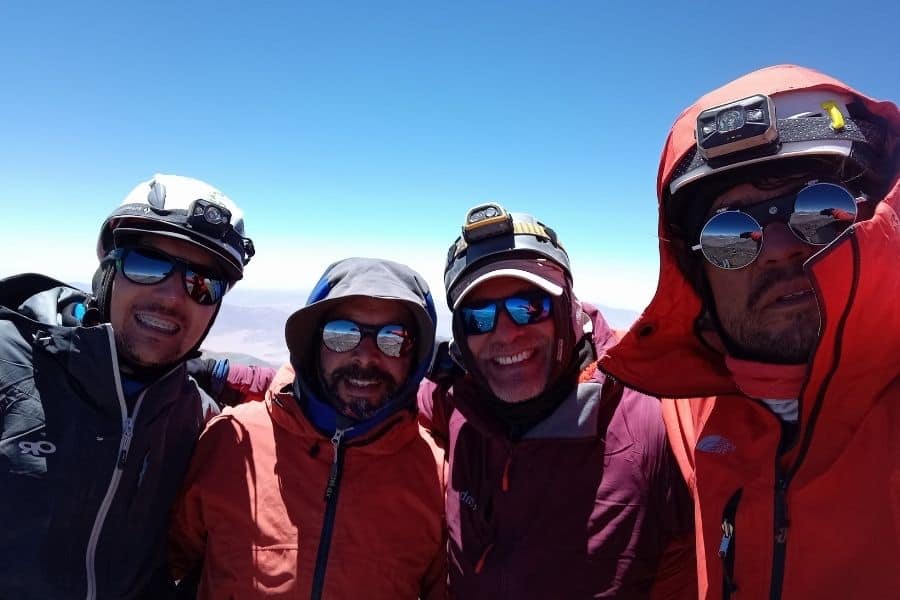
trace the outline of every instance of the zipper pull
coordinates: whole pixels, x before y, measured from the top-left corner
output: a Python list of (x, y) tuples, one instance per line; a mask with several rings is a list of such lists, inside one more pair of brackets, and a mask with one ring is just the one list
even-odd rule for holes
[(118, 468), (124, 469), (125, 464), (129, 448), (133, 434), (133, 419), (130, 417), (126, 419), (120, 447), (121, 448), (119, 457)]
[(775, 542), (778, 544), (786, 544), (787, 532), (789, 524), (789, 520), (787, 512), (786, 491), (787, 483), (784, 479), (780, 479), (777, 483), (775, 494)]
[(324, 499), (327, 502), (333, 497), (336, 485), (338, 466), (338, 453), (341, 442), (346, 429), (337, 429), (331, 439), (331, 443), (333, 447), (333, 458)]
[(718, 556), (723, 559), (727, 556), (733, 538), (734, 528), (733, 524), (727, 519), (723, 519), (722, 526), (723, 535), (721, 539), (718, 551)]

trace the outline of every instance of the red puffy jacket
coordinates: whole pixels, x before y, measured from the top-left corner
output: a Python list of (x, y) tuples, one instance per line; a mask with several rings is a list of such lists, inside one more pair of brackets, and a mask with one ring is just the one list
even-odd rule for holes
[[(900, 278), (894, 272), (900, 259), (900, 189), (895, 152), (893, 162), (893, 186), (870, 220), (859, 222), (805, 265), (814, 287), (822, 316), (822, 327), (799, 400), (799, 440), (792, 450), (779, 457), (780, 421), (759, 402), (739, 393), (721, 354), (704, 345), (694, 333), (694, 322), (701, 309), (701, 300), (677, 267), (661, 209), (661, 273), (656, 295), (640, 319), (600, 366), (626, 383), (660, 396), (683, 398), (663, 401), (668, 433), (694, 497), (701, 598), (722, 598), (730, 576), (738, 598), (900, 598), (900, 331)], [(693, 121), (700, 109), (757, 93), (771, 94), (790, 89), (820, 89), (855, 94), (871, 114), (884, 119), (891, 133), (890, 147), (895, 148), (900, 131), (900, 114), (893, 103), (870, 100), (830, 77), (800, 67), (782, 66), (756, 72), (710, 94), (680, 116), (663, 151), (659, 179), (660, 199), (681, 157), (694, 145)], [(735, 527), (729, 550), (719, 559), (725, 519)]]

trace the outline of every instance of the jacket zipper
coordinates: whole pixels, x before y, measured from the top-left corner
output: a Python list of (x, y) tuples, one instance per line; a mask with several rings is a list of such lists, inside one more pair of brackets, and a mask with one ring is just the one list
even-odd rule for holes
[(786, 555), (787, 531), (790, 523), (786, 498), (788, 486), (804, 460), (811, 444), (817, 421), (824, 402), (825, 393), (840, 363), (843, 333), (856, 297), (859, 282), (860, 264), (860, 253), (858, 239), (850, 228), (848, 236), (851, 244), (853, 260), (853, 276), (845, 308), (838, 316), (835, 337), (835, 344), (831, 367), (820, 386), (805, 429), (800, 440), (800, 449), (795, 460), (785, 474), (776, 458), (776, 469), (774, 536), (772, 579), (770, 589), (770, 600), (780, 600), (782, 596)]
[(736, 512), (742, 493), (742, 489), (738, 489), (731, 497), (724, 507), (722, 519), (722, 536), (717, 554), (722, 563), (723, 580), (722, 580), (723, 600), (729, 600), (737, 588), (734, 578), (734, 567), (736, 550), (735, 539), (735, 530)]
[(325, 492), (324, 499), (326, 506), (316, 559), (312, 587), (311, 600), (321, 600), (324, 587), (324, 582), (335, 516), (344, 456), (344, 448), (341, 444), (346, 429), (337, 429), (331, 439), (331, 443), (333, 447), (333, 459)]
[(776, 482), (774, 500), (774, 536), (772, 579), (771, 583), (770, 596), (773, 600), (780, 600), (782, 591), (784, 575), (784, 568), (786, 557), (787, 530), (789, 525), (786, 497), (787, 487), (791, 479), (784, 475), (781, 468), (776, 466)]
[(136, 402), (133, 414), (129, 416), (122, 389), (120, 374), (118, 368), (117, 352), (112, 327), (106, 327), (109, 338), (115, 384), (122, 420), (122, 436), (119, 447), (117, 462), (112, 474), (106, 493), (96, 515), (89, 539), (85, 557), (85, 562), (87, 585), (86, 596), (87, 600), (97, 600), (97, 590), (95, 566), (96, 552), (99, 539), (105, 520), (114, 498), (120, 482), (133, 436), (134, 424), (143, 399), (145, 392), (141, 392)]

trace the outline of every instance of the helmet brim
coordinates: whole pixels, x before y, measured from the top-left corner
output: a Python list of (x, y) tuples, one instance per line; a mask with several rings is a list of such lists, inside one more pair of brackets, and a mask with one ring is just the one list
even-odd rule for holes
[(237, 281), (243, 278), (243, 269), (234, 263), (233, 257), (225, 254), (212, 245), (204, 242), (188, 234), (166, 229), (154, 229), (127, 227), (118, 227), (113, 232), (113, 240), (116, 247), (120, 246), (124, 238), (140, 236), (156, 236), (185, 241), (197, 247), (214, 256), (217, 262), (224, 268), (226, 277), (231, 281)]

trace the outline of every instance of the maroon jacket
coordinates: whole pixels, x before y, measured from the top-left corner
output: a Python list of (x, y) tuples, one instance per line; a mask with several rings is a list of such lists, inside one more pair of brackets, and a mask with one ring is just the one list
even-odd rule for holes
[[(450, 581), (452, 596), (463, 599), (629, 598), (695, 598), (696, 592), (690, 498), (668, 446), (658, 400), (624, 388), (600, 374), (592, 364), (589, 380), (579, 384), (560, 406), (519, 441), (511, 442), (503, 427), (479, 401), (480, 393), (467, 378), (448, 389), (426, 381), (419, 391), (420, 421), (446, 449), (449, 467), (446, 507), (449, 533)], [(600, 315), (594, 309), (595, 343), (600, 349), (614, 342), (614, 336)]]

